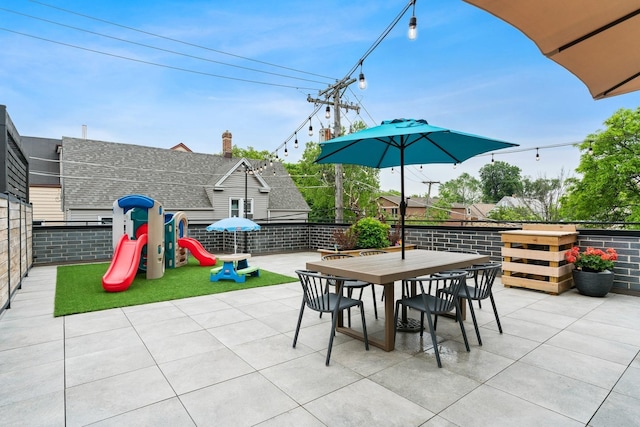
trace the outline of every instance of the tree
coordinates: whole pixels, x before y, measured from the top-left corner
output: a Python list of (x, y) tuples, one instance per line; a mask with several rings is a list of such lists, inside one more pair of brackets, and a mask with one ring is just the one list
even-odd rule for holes
[(243, 158), (255, 160), (262, 160), (269, 159), (270, 155), (270, 151), (266, 150), (259, 151), (251, 146), (244, 148), (233, 146), (232, 149), (232, 156), (235, 158)]
[(483, 195), (482, 198), (485, 203), (496, 203), (506, 196), (511, 196), (520, 193), (522, 188), (520, 174), (522, 173), (520, 168), (502, 161), (496, 161), (487, 164), (480, 169), (481, 185)]
[(445, 200), (450, 203), (461, 203), (465, 205), (469, 205), (480, 201), (482, 194), (480, 181), (473, 177), (467, 173), (463, 173), (459, 177), (441, 184), (439, 188), (439, 198)]
[[(525, 205), (530, 211), (536, 215), (537, 219), (550, 222), (561, 220), (560, 209), (560, 201), (566, 190), (567, 180), (564, 174), (564, 170), (561, 169), (559, 177), (553, 179), (539, 178), (534, 181), (527, 177), (522, 180), (522, 191), (520, 195)], [(535, 201), (536, 206), (532, 206), (532, 201)]]
[(640, 222), (640, 106), (634, 110), (628, 109), (620, 109), (604, 122), (606, 129), (589, 135), (578, 147), (582, 152), (580, 162), (576, 171), (582, 175), (581, 179), (571, 179), (568, 188), (568, 195), (562, 199), (562, 212), (568, 219), (593, 221)]
[[(318, 164), (314, 163), (320, 152), (319, 144), (312, 142), (308, 142), (299, 164), (283, 164), (312, 210), (308, 218), (313, 221), (319, 221), (334, 218), (335, 212), (335, 169), (333, 164)], [(376, 198), (379, 193), (379, 170), (356, 165), (343, 165), (343, 198), (346, 208), (344, 216), (345, 221), (352, 222), (361, 217), (377, 215), (377, 205)]]

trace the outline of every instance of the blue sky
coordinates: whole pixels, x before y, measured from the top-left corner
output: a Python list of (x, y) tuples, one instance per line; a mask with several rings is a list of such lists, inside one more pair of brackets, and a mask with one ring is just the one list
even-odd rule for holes
[[(4, 46), (0, 68), (0, 98), (21, 135), (54, 138), (82, 136), (82, 124), (87, 126), (87, 138), (168, 148), (182, 142), (196, 152), (220, 153), (222, 132), (229, 129), (237, 146), (274, 151), (300, 127), (298, 138), (302, 145), (307, 139), (308, 118), (314, 107), (306, 100), (338, 79), (345, 77), (405, 6), (405, 0), (341, 1), (155, 1), (5, 0), (0, 5), (0, 45)], [(390, 118), (422, 118), (432, 124), (513, 142), (528, 150), (495, 155), (495, 159), (510, 162), (532, 178), (574, 174), (580, 153), (568, 143), (578, 142), (603, 127), (602, 122), (620, 108), (635, 108), (640, 105), (640, 92), (594, 101), (581, 81), (559, 65), (543, 57), (533, 42), (510, 25), (460, 0), (417, 0), (418, 37), (414, 42), (406, 37), (410, 10), (362, 64), (369, 87), (361, 92), (355, 83), (346, 91), (345, 101), (362, 104), (360, 115), (352, 111), (343, 114), (343, 124), (362, 119), (370, 127)], [(429, 165), (407, 168), (407, 194), (427, 192), (423, 181), (448, 181), (465, 172), (477, 177), (479, 168), (491, 160), (484, 155), (458, 165)], [(381, 176), (382, 189), (399, 189), (399, 174), (384, 170)], [(320, 127), (333, 125), (324, 118), (324, 107), (312, 120), (315, 141)], [(290, 139), (286, 161), (295, 162), (303, 151), (294, 149)], [(536, 147), (540, 147), (540, 161), (535, 162)]]

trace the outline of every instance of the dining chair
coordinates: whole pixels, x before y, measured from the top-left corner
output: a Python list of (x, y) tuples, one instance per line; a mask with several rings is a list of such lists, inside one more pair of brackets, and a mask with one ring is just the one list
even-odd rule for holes
[[(329, 364), (336, 328), (338, 315), (341, 311), (354, 307), (359, 307), (361, 315), (364, 341), (366, 350), (369, 350), (367, 331), (364, 310), (362, 301), (343, 296), (340, 287), (347, 280), (334, 276), (329, 276), (307, 270), (296, 270), (303, 290), (303, 298), (293, 342), (293, 347), (295, 349), (299, 333), (305, 306), (312, 310), (322, 313), (331, 313), (332, 319), (331, 329), (325, 365)], [(333, 282), (337, 287), (337, 292), (333, 293), (329, 292), (330, 287), (329, 282)]]
[[(412, 283), (419, 284), (419, 292), (414, 296), (407, 296), (396, 301), (395, 316), (395, 324), (398, 325), (398, 318), (401, 305), (405, 307), (420, 311), (420, 336), (423, 337), (424, 327), (424, 319), (426, 314), (429, 329), (438, 366), (442, 367), (437, 340), (435, 333), (436, 327), (436, 323), (431, 317), (449, 313), (455, 310), (455, 315), (461, 330), (467, 352), (470, 351), (466, 333), (460, 312), (460, 308), (458, 294), (465, 282), (466, 272), (460, 272), (456, 274), (451, 274), (441, 277), (420, 277), (407, 280)], [(435, 295), (432, 295), (427, 291), (432, 288), (436, 288)], [(452, 292), (444, 292), (443, 289), (450, 289)]]
[[(495, 318), (500, 333), (503, 333), (492, 291), (493, 285), (498, 272), (502, 268), (502, 263), (483, 263), (474, 265), (463, 270), (467, 272), (465, 285), (457, 291), (457, 295), (461, 298), (467, 299), (479, 345), (483, 345), (472, 302), (489, 298), (492, 304)], [(450, 292), (455, 294), (455, 289), (444, 289), (443, 292)], [(435, 322), (437, 324), (437, 316)], [(442, 275), (443, 273), (437, 274)]]
[[(353, 290), (358, 289), (360, 290), (359, 299), (362, 300), (363, 292), (366, 287), (371, 286), (373, 298), (374, 313), (375, 319), (378, 319), (377, 307), (375, 291), (375, 286), (371, 283), (359, 280), (351, 279), (346, 279), (343, 284), (343, 288), (347, 290), (347, 296), (351, 298), (353, 294)], [(345, 258), (349, 258), (353, 257), (353, 255), (341, 253), (337, 253), (335, 254), (329, 254), (322, 257), (322, 261), (328, 260), (332, 260)], [(348, 322), (349, 326), (351, 325), (350, 312), (349, 313), (349, 318)]]

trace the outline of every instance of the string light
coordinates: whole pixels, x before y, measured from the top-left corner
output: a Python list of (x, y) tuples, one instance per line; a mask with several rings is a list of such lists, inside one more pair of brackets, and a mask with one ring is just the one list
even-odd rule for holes
[(410, 19), (409, 23), (408, 36), (409, 40), (415, 40), (417, 37), (417, 19), (415, 15), (415, 0), (412, 1), (413, 9), (412, 16)]
[(453, 169), (457, 169), (457, 162), (453, 164)]
[(331, 115), (331, 111), (330, 106), (327, 105), (325, 112), (325, 117), (326, 119), (330, 119)]
[(284, 147), (284, 156), (287, 157), (288, 155), (288, 151), (286, 143), (286, 142), (285, 140)]
[(588, 153), (589, 155), (593, 155), (593, 149), (592, 144), (590, 141), (589, 146)]
[(308, 134), (309, 136), (313, 136), (313, 128), (311, 122), (311, 117), (309, 117), (309, 123)]
[(358, 85), (361, 90), (365, 90), (367, 87), (367, 83), (364, 75), (362, 71), (362, 62), (360, 62), (360, 71), (358, 81)]
[(299, 145), (297, 135), (297, 131), (295, 134), (294, 148), (297, 149)]
[(536, 158), (535, 156), (536, 161), (539, 161), (540, 159), (539, 150), (540, 149), (536, 148)]
[(494, 163), (494, 154), (492, 154), (491, 163)]

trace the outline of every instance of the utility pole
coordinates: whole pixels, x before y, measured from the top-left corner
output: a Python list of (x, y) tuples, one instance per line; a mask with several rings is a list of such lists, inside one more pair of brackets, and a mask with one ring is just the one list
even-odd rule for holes
[(428, 209), (431, 204), (430, 201), (431, 188), (432, 184), (440, 184), (440, 182), (438, 181), (422, 181), (423, 184), (427, 184), (428, 185), (427, 200), (427, 207)]
[[(318, 98), (313, 98), (308, 94), (307, 101), (316, 104), (320, 104), (333, 105), (334, 113), (334, 137), (340, 136), (341, 132), (341, 124), (340, 120), (341, 116), (341, 108), (348, 110), (354, 110), (359, 114), (360, 106), (350, 103), (349, 104), (340, 102), (341, 93), (350, 85), (357, 80), (354, 78), (346, 77), (318, 93)], [(335, 164), (335, 207), (336, 211), (335, 218), (335, 223), (344, 223), (343, 183), (343, 173), (342, 164)], [(324, 96), (324, 99), (319, 98)]]

